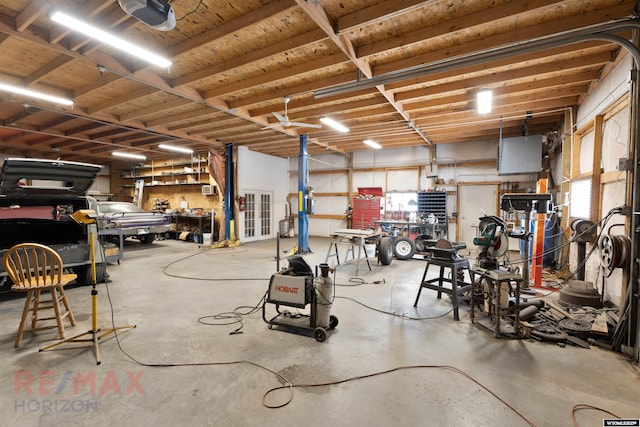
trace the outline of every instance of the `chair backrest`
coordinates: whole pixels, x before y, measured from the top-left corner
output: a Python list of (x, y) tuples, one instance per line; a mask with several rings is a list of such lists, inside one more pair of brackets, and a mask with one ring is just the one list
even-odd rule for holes
[(23, 243), (14, 246), (7, 250), (3, 257), (2, 261), (5, 269), (12, 281), (15, 287), (31, 287), (51, 285), (60, 283), (62, 279), (63, 263), (59, 254), (53, 249), (45, 245), (34, 243)]

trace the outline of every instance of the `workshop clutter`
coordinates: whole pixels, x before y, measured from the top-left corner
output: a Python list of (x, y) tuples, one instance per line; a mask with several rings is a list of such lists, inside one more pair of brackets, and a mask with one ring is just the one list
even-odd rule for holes
[[(568, 344), (588, 348), (592, 345), (619, 351), (619, 330), (621, 317), (619, 308), (603, 307), (599, 298), (586, 298), (582, 300), (590, 305), (567, 304), (564, 300), (563, 293), (541, 298), (523, 297), (516, 300), (514, 292), (517, 287), (516, 283), (508, 283), (507, 287), (502, 286), (501, 304), (497, 304), (500, 310), (497, 324), (496, 318), (491, 311), (496, 305), (496, 295), (484, 278), (479, 277), (474, 284), (473, 292), (468, 295), (465, 301), (473, 303), (471, 314), (476, 309), (487, 314), (485, 318), (474, 321), (491, 330), (496, 326), (496, 336), (507, 338), (521, 338), (556, 343), (561, 346)], [(598, 294), (592, 283), (574, 280), (563, 285), (564, 294), (575, 295), (587, 295)], [(504, 300), (505, 291), (508, 296)]]

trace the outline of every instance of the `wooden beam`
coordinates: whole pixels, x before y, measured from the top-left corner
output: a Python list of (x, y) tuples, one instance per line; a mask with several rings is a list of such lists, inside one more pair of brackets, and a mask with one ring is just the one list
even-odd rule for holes
[[(558, 19), (522, 28), (511, 29), (507, 32), (483, 38), (479, 38), (419, 55), (412, 55), (404, 59), (397, 59), (383, 64), (375, 65), (374, 74), (378, 75), (409, 68), (423, 64), (436, 62), (449, 58), (466, 55), (472, 52), (482, 51), (492, 47), (504, 46), (570, 30), (604, 22), (608, 20), (631, 16), (632, 7), (635, 2), (628, 0), (607, 9), (597, 10), (574, 16), (568, 16)], [(495, 11), (496, 7), (491, 9)]]
[(336, 23), (336, 32), (342, 33), (363, 27), (373, 25), (392, 18), (398, 17), (402, 18), (402, 15), (406, 15), (416, 10), (422, 9), (435, 2), (435, 0), (387, 0), (385, 2), (370, 6), (339, 18)]
[[(75, 11), (79, 16), (94, 17), (113, 4), (117, 0), (91, 0), (80, 9)], [(70, 33), (73, 31), (63, 26), (54, 26), (49, 33), (49, 42), (53, 44), (57, 43)]]
[(165, 102), (155, 104), (149, 107), (141, 109), (136, 110), (129, 113), (121, 114), (120, 117), (121, 120), (125, 121), (142, 117), (152, 114), (160, 112), (167, 111), (178, 108), (188, 105), (192, 104), (192, 101), (184, 98), (178, 98), (173, 100)]
[(54, 72), (60, 68), (73, 60), (73, 58), (63, 55), (61, 55), (52, 61), (44, 65), (34, 72), (33, 72), (23, 79), (22, 78), (21, 84), (25, 86), (30, 86), (36, 83), (44, 78), (48, 75)]
[(45, 13), (49, 6), (48, 2), (44, 0), (32, 0), (18, 15), (15, 19), (15, 27), (18, 32), (24, 32), (28, 26), (43, 14)]
[[(542, 63), (516, 69), (480, 76), (465, 79), (464, 74), (460, 74), (458, 79), (441, 84), (435, 84), (421, 88), (402, 91), (397, 91), (395, 96), (398, 101), (404, 101), (424, 97), (432, 96), (439, 93), (460, 90), (464, 90), (469, 87), (476, 87), (495, 84), (495, 82), (500, 82), (509, 81), (527, 78), (540, 78), (546, 74), (559, 71), (567, 72), (570, 70), (576, 70), (576, 72), (582, 72), (585, 68), (598, 66), (611, 61), (611, 53), (607, 51), (589, 55), (574, 59), (562, 60), (549, 64)], [(450, 78), (459, 74), (451, 73)]]
[[(334, 43), (360, 71), (365, 77), (370, 79), (373, 75), (372, 69), (368, 61), (358, 58), (353, 44), (346, 35), (338, 35), (334, 29), (335, 26), (319, 2), (309, 2), (306, 0), (296, 0), (296, 2), (327, 35)], [(393, 108), (397, 111), (415, 132), (423, 139), (426, 144), (430, 145), (431, 143), (425, 134), (416, 127), (409, 116), (404, 110), (401, 104), (397, 103), (392, 93), (388, 92), (382, 84), (375, 87)]]
[(602, 172), (601, 168), (602, 158), (603, 133), (604, 129), (603, 123), (604, 123), (602, 114), (597, 114), (594, 119), (594, 136), (592, 166), (591, 208), (590, 215), (591, 221), (596, 222), (601, 218), (601, 176)]
[(209, 30), (188, 38), (184, 41), (173, 46), (167, 50), (167, 54), (171, 57), (176, 57), (184, 53), (197, 48), (201, 48), (221, 38), (247, 27), (258, 23), (295, 7), (295, 4), (290, 0), (276, 0), (262, 7), (257, 8), (246, 14), (232, 20), (215, 26)]
[(357, 50), (358, 57), (364, 57), (403, 47), (407, 47), (444, 34), (454, 34), (463, 30), (469, 31), (478, 26), (497, 20), (552, 4), (557, 3), (557, 0), (535, 0), (524, 3), (520, 2), (513, 2), (499, 5), (501, 7), (491, 7), (481, 11), (474, 10), (473, 12), (463, 16), (455, 16), (448, 20), (429, 25), (396, 37), (389, 37), (371, 44), (360, 46)]
[(174, 78), (172, 82), (174, 86), (186, 85), (213, 75), (227, 72), (250, 64), (293, 49), (298, 49), (308, 44), (320, 41), (327, 38), (322, 30), (315, 29), (310, 31), (291, 37), (281, 41), (242, 55), (227, 61), (222, 61), (215, 65)]
[[(317, 73), (323, 68), (346, 62), (342, 54), (336, 54), (324, 56), (270, 73), (262, 73), (261, 75), (232, 83), (228, 83), (205, 91), (203, 95), (205, 99), (217, 97), (241, 90), (245, 90), (284, 79), (308, 73)], [(315, 82), (307, 83), (303, 86), (299, 88), (286, 87), (284, 95), (293, 95), (300, 92), (312, 90), (315, 88), (331, 86), (336, 84), (345, 83), (353, 80), (355, 73), (349, 73), (327, 78), (328, 82), (322, 81), (321, 83)], [(251, 104), (244, 102), (240, 105), (233, 101), (230, 105), (234, 108)], [(274, 93), (271, 98), (278, 96), (278, 93)]]

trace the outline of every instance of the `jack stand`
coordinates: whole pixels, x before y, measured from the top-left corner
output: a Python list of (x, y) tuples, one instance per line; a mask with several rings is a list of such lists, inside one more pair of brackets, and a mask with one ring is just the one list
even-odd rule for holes
[[(99, 349), (100, 340), (104, 337), (113, 334), (122, 329), (131, 329), (136, 327), (136, 325), (131, 325), (113, 328), (101, 329), (98, 328), (98, 299), (97, 301), (98, 292), (96, 282), (96, 273), (94, 233), (90, 233), (91, 276), (92, 292), (91, 290), (92, 302), (92, 329), (86, 332), (70, 338), (64, 339), (56, 343), (40, 348), (39, 351), (41, 352), (49, 350), (66, 343), (93, 342), (95, 356), (97, 365), (101, 364)], [(90, 336), (90, 338), (82, 338), (86, 336)]]

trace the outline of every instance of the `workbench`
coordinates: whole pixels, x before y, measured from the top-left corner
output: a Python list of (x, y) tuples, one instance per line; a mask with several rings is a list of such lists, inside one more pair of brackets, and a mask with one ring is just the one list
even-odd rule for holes
[[(344, 263), (349, 262), (349, 252), (352, 257), (351, 261), (356, 261), (356, 270), (355, 274), (357, 275), (360, 261), (363, 252), (369, 269), (371, 272), (371, 267), (365, 247), (365, 243), (374, 242), (379, 239), (380, 233), (367, 230), (349, 229), (339, 229), (331, 233), (329, 247), (325, 260), (328, 265), (328, 259), (335, 257), (338, 265), (340, 265), (338, 248), (338, 244), (348, 245), (347, 252), (345, 256)], [(355, 248), (358, 249), (357, 259), (355, 256)]]
[[(176, 235), (180, 234), (179, 224), (182, 220), (183, 223), (191, 224), (192, 221), (197, 221), (198, 225), (197, 232), (193, 232), (194, 236), (197, 236), (197, 243), (203, 243), (203, 235), (204, 231), (203, 228), (205, 219), (210, 222), (212, 217), (211, 213), (203, 213), (202, 215), (194, 214), (172, 214), (176, 227)], [(210, 231), (213, 233), (213, 230)]]
[[(509, 315), (509, 306), (502, 308), (501, 295), (505, 290), (508, 292), (513, 289), (515, 298), (514, 307), (514, 316), (513, 325), (516, 337), (522, 337), (522, 328), (520, 322), (520, 287), (523, 279), (520, 274), (512, 273), (502, 269), (486, 269), (479, 267), (475, 267), (470, 270), (472, 281), (472, 294), (470, 318), (472, 323), (476, 323), (475, 318), (476, 295), (484, 295), (484, 302), (489, 317), (493, 322), (492, 327), (494, 335), (497, 338), (504, 334), (501, 330), (501, 320)], [(484, 282), (488, 285), (487, 295), (485, 295)], [(477, 323), (487, 327), (479, 322)], [(512, 289), (513, 282), (515, 285)]]
[(120, 259), (122, 259), (124, 251), (124, 236), (121, 228), (108, 228), (106, 229), (99, 229), (98, 232), (99, 239), (101, 243), (109, 239), (102, 236), (118, 236), (119, 245), (118, 254), (107, 255), (105, 252), (105, 262), (115, 262), (120, 263)]

